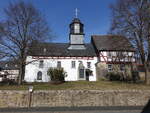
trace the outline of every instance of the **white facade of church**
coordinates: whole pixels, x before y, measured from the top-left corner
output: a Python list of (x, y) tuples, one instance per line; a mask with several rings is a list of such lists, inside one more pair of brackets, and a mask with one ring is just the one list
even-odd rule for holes
[[(25, 77), (25, 81), (30, 82), (46, 82), (50, 81), (50, 77), (47, 74), (47, 70), (51, 67), (58, 67), (58, 65), (62, 65), (60, 66), (63, 67), (64, 71), (67, 72), (67, 76), (65, 77), (65, 81), (76, 81), (81, 80), (96, 81), (96, 68), (95, 66), (97, 62), (97, 57), (90, 57), (92, 58), (87, 57), (81, 58), (83, 57), (75, 57), (73, 58), (69, 57), (63, 58), (55, 57), (57, 58), (47, 57), (43, 59), (35, 58), (37, 57), (28, 56), (27, 58), (27, 62), (34, 61), (32, 60), (38, 59), (38, 60), (34, 62), (29, 64), (26, 66)], [(84, 67), (83, 66), (84, 74), (82, 75), (80, 75), (80, 70), (83, 70), (79, 68), (80, 63), (82, 63)], [(92, 74), (90, 75), (86, 75), (85, 69), (90, 69), (92, 72)], [(38, 77), (38, 73), (41, 72), (42, 74), (42, 78)], [(42, 63), (42, 64), (39, 63), (43, 62)]]

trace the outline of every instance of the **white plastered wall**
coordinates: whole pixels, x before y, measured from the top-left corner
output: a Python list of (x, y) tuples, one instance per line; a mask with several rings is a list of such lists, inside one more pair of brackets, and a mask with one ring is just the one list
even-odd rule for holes
[[(97, 57), (93, 57), (93, 59), (86, 59), (86, 57), (78, 58), (64, 58), (58, 59), (46, 58), (38, 60), (34, 59), (33, 58), (32, 56), (28, 56), (26, 60), (26, 62), (33, 62), (26, 65), (25, 72), (25, 81), (30, 82), (46, 82), (50, 81), (50, 77), (47, 74), (47, 70), (51, 67), (57, 67), (57, 61), (61, 61), (61, 68), (62, 66), (67, 73), (67, 76), (65, 77), (65, 81), (75, 81), (79, 80), (78, 73), (78, 69), (79, 63), (81, 60), (85, 68), (87, 68), (87, 62), (91, 62), (91, 66), (90, 70), (94, 71), (93, 72), (93, 75), (89, 76), (89, 81), (96, 81), (96, 69), (95, 65), (97, 62)], [(40, 70), (42, 73), (42, 80), (37, 80), (37, 74)], [(43, 60), (44, 62), (44, 66), (43, 68), (39, 68), (39, 64), (40, 60)], [(74, 68), (71, 67), (71, 62), (74, 61), (76, 62), (76, 67)]]

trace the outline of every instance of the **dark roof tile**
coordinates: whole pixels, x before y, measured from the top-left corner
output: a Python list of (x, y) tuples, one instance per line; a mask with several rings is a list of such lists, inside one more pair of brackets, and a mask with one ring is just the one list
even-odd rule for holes
[(104, 50), (109, 51), (135, 51), (135, 50), (132, 46), (131, 44), (125, 37), (116, 35), (93, 35), (92, 38), (92, 40), (94, 44), (98, 51), (99, 50), (104, 51)]
[(19, 66), (17, 62), (11, 61), (2, 61), (1, 60), (0, 65), (1, 70), (18, 70), (19, 68)]
[(84, 56), (96, 56), (96, 54), (94, 49), (92, 45), (90, 44), (85, 44), (86, 49), (80, 50), (68, 50), (69, 44), (67, 43), (38, 43), (36, 44), (35, 44), (29, 48), (28, 55), (35, 56), (59, 56), (66, 57), (71, 56), (69, 57), (77, 56), (81, 57)]

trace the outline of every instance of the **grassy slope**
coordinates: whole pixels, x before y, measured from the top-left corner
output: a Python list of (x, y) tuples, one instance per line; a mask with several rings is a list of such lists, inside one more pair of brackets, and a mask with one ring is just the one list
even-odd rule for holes
[[(139, 90), (150, 90), (150, 86), (148, 85), (141, 84), (125, 83), (119, 82), (103, 81), (92, 82), (82, 81), (79, 81), (75, 82), (66, 82), (62, 84), (56, 85), (48, 83), (36, 83), (30, 84), (33, 85), (35, 90), (66, 90), (64, 89), (70, 90), (68, 89), (73, 90), (87, 90), (85, 89), (94, 90), (113, 90), (111, 89), (120, 90), (128, 90), (132, 89)], [(28, 86), (30, 86), (26, 84), (27, 85), (16, 86), (18, 85), (8, 85), (0, 86), (0, 90), (28, 90)]]

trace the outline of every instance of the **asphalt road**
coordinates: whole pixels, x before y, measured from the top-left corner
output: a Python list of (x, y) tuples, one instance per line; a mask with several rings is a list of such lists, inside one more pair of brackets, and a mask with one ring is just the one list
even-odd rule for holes
[(114, 110), (112, 111), (108, 110), (110, 111), (104, 110), (105, 111), (97, 110), (83, 111), (84, 110), (80, 111), (81, 110), (77, 111), (33, 111), (35, 112), (29, 111), (31, 112), (25, 111), (16, 111), (2, 112), (5, 113), (141, 113), (141, 111), (137, 110), (121, 110), (120, 111), (116, 110), (118, 111)]
[[(142, 107), (138, 106), (140, 107), (71, 107), (73, 108), (65, 107), (60, 107), (56, 108), (58, 107), (53, 108), (47, 107), (31, 108), (6, 108), (0, 109), (0, 113), (141, 113), (143, 107)], [(146, 112), (146, 113), (150, 113), (150, 112)]]

